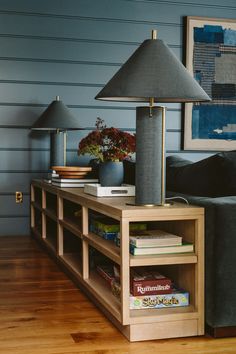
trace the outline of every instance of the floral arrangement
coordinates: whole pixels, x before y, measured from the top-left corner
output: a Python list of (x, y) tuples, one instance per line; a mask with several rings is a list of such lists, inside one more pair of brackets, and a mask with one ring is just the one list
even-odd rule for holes
[(133, 153), (135, 152), (135, 136), (129, 133), (125, 132), (113, 127), (107, 128), (104, 122), (101, 118), (97, 118), (95, 126), (96, 126), (96, 129), (88, 134), (87, 136), (80, 141), (79, 146), (78, 155), (82, 155), (89, 154), (96, 157), (99, 161), (103, 162), (108, 161), (122, 161)]

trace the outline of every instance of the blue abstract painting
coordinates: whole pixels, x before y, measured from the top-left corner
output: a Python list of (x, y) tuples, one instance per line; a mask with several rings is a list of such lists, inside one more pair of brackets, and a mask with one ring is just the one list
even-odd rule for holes
[(210, 19), (189, 18), (188, 29), (191, 33), (188, 33), (187, 52), (187, 68), (191, 70), (194, 77), (211, 98), (211, 102), (198, 103), (192, 104), (185, 115), (185, 120), (192, 120), (185, 124), (185, 132), (188, 136), (185, 139), (185, 148), (189, 149), (222, 150), (232, 149), (236, 147), (236, 21), (222, 20)]

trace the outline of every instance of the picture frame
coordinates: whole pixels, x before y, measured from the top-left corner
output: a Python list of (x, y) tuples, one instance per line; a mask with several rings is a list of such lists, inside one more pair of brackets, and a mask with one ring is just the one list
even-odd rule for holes
[(236, 150), (236, 20), (232, 19), (223, 19), (200, 17), (187, 17), (186, 36), (186, 67), (211, 98), (211, 102), (191, 103), (185, 103), (184, 122), (184, 150), (220, 151), (225, 150)]

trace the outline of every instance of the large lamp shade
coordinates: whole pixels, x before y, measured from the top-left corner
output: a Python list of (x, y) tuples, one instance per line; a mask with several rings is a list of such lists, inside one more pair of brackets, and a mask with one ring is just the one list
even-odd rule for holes
[(135, 201), (136, 205), (165, 205), (165, 187), (164, 183), (165, 175), (165, 107), (159, 106), (153, 106), (154, 102), (184, 102), (209, 101), (210, 99), (206, 93), (164, 42), (156, 38), (156, 31), (153, 31), (152, 39), (145, 40), (127, 61), (123, 65), (98, 94), (95, 98), (100, 100), (115, 101), (149, 102), (150, 106), (142, 107), (138, 107), (136, 111), (136, 194)]

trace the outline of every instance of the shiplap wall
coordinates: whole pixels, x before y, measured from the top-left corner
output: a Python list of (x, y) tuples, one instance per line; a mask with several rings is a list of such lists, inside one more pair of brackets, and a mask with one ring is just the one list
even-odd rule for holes
[[(104, 118), (108, 126), (112, 125), (121, 128), (135, 130), (135, 105), (126, 103), (106, 103), (93, 100), (96, 94), (126, 60), (145, 38), (149, 38), (152, 29), (157, 29), (159, 38), (167, 42), (178, 58), (182, 60), (184, 21), (185, 16), (199, 16), (236, 18), (236, 0), (230, 0), (161, 0), (27, 0), (0, 0), (0, 235), (29, 234), (29, 188), (31, 179), (44, 176), (49, 166), (49, 135), (31, 132), (30, 127), (57, 94), (80, 121), (82, 127), (93, 127), (97, 116)], [(167, 154), (177, 153), (187, 158), (196, 160), (209, 156), (209, 152), (186, 152), (181, 150), (181, 105), (171, 104), (168, 106), (167, 123)], [(69, 132), (67, 155), (68, 164), (80, 164), (76, 153), (79, 140), (89, 131)], [(15, 204), (15, 191), (22, 191), (24, 195), (24, 204)]]

